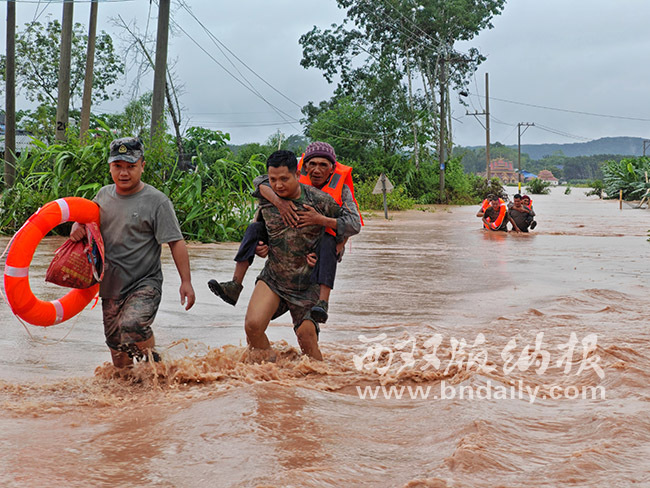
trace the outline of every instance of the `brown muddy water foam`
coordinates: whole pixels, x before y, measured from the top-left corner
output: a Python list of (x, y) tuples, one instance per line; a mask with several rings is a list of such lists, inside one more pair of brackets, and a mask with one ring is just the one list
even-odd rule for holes
[[(3, 303), (0, 309), (0, 486), (133, 487), (399, 487), (650, 486), (650, 348), (647, 321), (650, 212), (589, 198), (576, 188), (569, 196), (560, 188), (533, 200), (540, 226), (528, 235), (493, 235), (481, 231), (475, 207), (439, 208), (392, 214), (388, 222), (379, 214), (366, 218), (366, 226), (347, 249), (332, 296), (330, 318), (321, 335), (324, 362), (301, 358), (287, 317), (271, 324), (269, 335), (280, 355), (276, 364), (253, 364), (248, 361), (242, 322), (261, 260), (249, 271), (241, 301), (235, 308), (218, 301), (205, 286), (208, 278), (229, 279), (236, 244), (190, 245), (197, 305), (186, 313), (178, 302), (178, 280), (168, 250), (164, 254), (165, 283), (162, 306), (153, 328), (165, 362), (138, 365), (130, 375), (121, 375), (109, 365), (98, 306), (57, 327), (24, 329)], [(31, 285), (40, 298), (56, 299), (61, 289), (42, 282), (46, 267), (61, 239), (47, 238), (40, 246), (31, 269)]]

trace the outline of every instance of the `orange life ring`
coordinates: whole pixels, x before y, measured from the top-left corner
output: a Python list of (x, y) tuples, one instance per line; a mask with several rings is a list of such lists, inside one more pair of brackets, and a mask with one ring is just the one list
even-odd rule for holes
[(99, 284), (86, 289), (74, 289), (58, 300), (47, 302), (35, 297), (30, 287), (28, 274), (30, 264), (37, 246), (45, 235), (59, 224), (70, 221), (82, 223), (99, 222), (99, 207), (95, 202), (79, 197), (67, 197), (47, 203), (29, 218), (14, 237), (5, 263), (4, 276), (5, 293), (13, 313), (32, 325), (50, 326), (67, 320), (80, 312), (97, 295)]

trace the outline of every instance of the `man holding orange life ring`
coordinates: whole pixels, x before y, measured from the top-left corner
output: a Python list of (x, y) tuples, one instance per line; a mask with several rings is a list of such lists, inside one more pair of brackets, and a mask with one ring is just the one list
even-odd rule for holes
[(477, 217), (482, 217), (483, 224), (485, 229), (491, 231), (500, 231), (507, 232), (507, 222), (511, 223), (515, 232), (520, 232), (520, 230), (515, 222), (509, 214), (505, 203), (496, 196), (494, 195), (489, 196), (490, 206), (484, 209), (482, 208), (476, 213)]
[[(111, 141), (109, 159), (110, 173), (114, 183), (100, 189), (94, 199), (100, 208), (100, 228), (105, 247), (105, 274), (100, 286), (105, 336), (115, 366), (121, 368), (133, 365), (133, 358), (142, 359), (151, 354), (154, 360), (160, 359), (154, 350), (155, 342), (151, 326), (160, 304), (163, 278), (160, 259), (162, 243), (168, 244), (181, 279), (180, 293), (181, 303), (188, 311), (195, 303), (195, 294), (192, 286), (188, 252), (171, 202), (165, 194), (140, 180), (145, 166), (143, 143), (139, 138), (127, 137)], [(80, 240), (84, 234), (83, 226), (75, 222), (70, 235), (71, 240)]]

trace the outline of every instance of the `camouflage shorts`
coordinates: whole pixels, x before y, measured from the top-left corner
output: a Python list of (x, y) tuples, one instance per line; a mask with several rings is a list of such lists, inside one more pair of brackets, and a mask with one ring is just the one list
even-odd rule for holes
[(317, 335), (321, 331), (318, 324), (311, 316), (311, 309), (315, 304), (318, 299), (319, 286), (315, 285), (311, 286), (301, 294), (295, 294), (290, 297), (286, 295), (276, 287), (272, 280), (259, 275), (258, 280), (262, 281), (280, 298), (280, 302), (276, 310), (271, 319), (274, 320), (289, 311), (292, 318), (293, 327), (295, 332), (299, 328), (303, 321), (308, 320), (315, 324)]
[(102, 299), (103, 320), (106, 343), (110, 349), (121, 350), (124, 346), (148, 340), (153, 334), (151, 327), (161, 301), (161, 292), (151, 286), (145, 286), (119, 299)]
[(295, 332), (305, 320), (311, 321), (314, 325), (316, 329), (317, 335), (320, 333), (320, 329), (319, 325), (311, 316), (311, 309), (312, 305), (310, 304), (308, 308), (302, 307), (291, 303), (286, 300), (281, 298), (278, 306), (271, 320), (274, 320), (289, 311), (292, 318), (293, 326)]

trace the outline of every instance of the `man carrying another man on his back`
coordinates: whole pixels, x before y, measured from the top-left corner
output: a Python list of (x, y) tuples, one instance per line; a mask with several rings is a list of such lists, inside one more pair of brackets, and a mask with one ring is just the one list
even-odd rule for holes
[(318, 344), (319, 323), (312, 317), (312, 308), (319, 298), (319, 285), (310, 279), (312, 272), (308, 255), (315, 251), (324, 232), (324, 226), (331, 219), (337, 219), (341, 214), (341, 208), (331, 196), (311, 186), (300, 183), (296, 156), (290, 151), (276, 151), (266, 160), (270, 186), (278, 197), (293, 204), (301, 216), (313, 212), (319, 217), (311, 216), (309, 224), (294, 227), (286, 224), (277, 206), (261, 197), (259, 207), (268, 237), (268, 259), (258, 278), (248, 306), (245, 321), (247, 341), (252, 352), (261, 352), (260, 356), (253, 359), (274, 360), (274, 355), (265, 332), (271, 320), (290, 310), (294, 327), (302, 352), (315, 359), (323, 359)]
[(533, 210), (525, 205), (524, 205), (522, 197), (520, 194), (515, 194), (513, 198), (513, 203), (508, 204), (508, 212), (513, 221), (514, 221), (521, 232), (528, 232), (528, 229), (534, 229), (536, 225), (534, 218), (535, 214)]
[[(312, 281), (320, 285), (319, 301), (312, 307), (312, 318), (321, 324), (327, 321), (329, 296), (334, 284), (337, 262), (341, 259), (345, 244), (350, 237), (358, 233), (362, 224), (358, 206), (355, 199), (351, 173), (352, 169), (337, 162), (334, 148), (328, 143), (317, 141), (308, 145), (299, 168), (300, 182), (322, 190), (331, 195), (341, 207), (341, 215), (335, 219), (326, 219), (309, 207), (299, 211), (293, 201), (282, 198), (275, 194), (270, 184), (268, 174), (255, 179), (256, 197), (263, 197), (276, 207), (286, 225), (299, 228), (311, 225), (325, 225), (328, 229), (321, 239), (318, 249), (318, 257), (311, 277)], [(235, 259), (236, 264), (232, 282), (219, 282), (211, 279), (208, 284), (211, 290), (229, 304), (235, 305), (242, 289), (243, 278), (257, 251), (261, 257), (265, 257), (268, 238), (263, 222), (259, 221), (249, 224)]]

